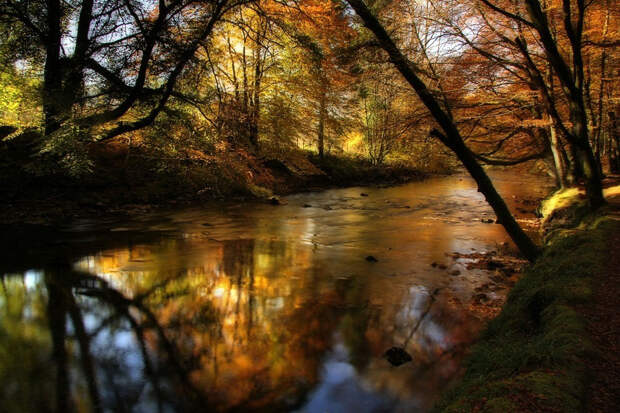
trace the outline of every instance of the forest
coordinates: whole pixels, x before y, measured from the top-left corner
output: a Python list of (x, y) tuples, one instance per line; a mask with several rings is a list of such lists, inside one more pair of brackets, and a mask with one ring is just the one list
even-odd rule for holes
[[(620, 346), (617, 293), (620, 195), (620, 3), (603, 0), (0, 0), (0, 243), (8, 258), (0, 260), (0, 361), (0, 401), (12, 411), (83, 411), (196, 411), (198, 405), (218, 411), (611, 411), (620, 396), (616, 350)], [(348, 391), (333, 386), (329, 360), (346, 358), (351, 374)], [(110, 337), (127, 333), (135, 339), (116, 355), (95, 353), (120, 344)], [(15, 349), (26, 369), (45, 371), (46, 385), (22, 371), (16, 379)], [(140, 379), (129, 374), (132, 361), (124, 352), (139, 360)], [(51, 353), (52, 364), (37, 359), (36, 350)], [(590, 384), (592, 364), (599, 373)], [(32, 399), (37, 385), (46, 389)]]

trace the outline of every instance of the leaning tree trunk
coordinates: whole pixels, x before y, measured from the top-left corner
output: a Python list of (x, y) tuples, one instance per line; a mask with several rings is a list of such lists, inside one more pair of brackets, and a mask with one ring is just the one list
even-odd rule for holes
[(451, 148), (461, 161), (469, 173), (474, 179), (478, 186), (478, 190), (484, 195), (486, 200), (495, 212), (499, 224), (503, 225), (509, 235), (523, 254), (528, 260), (533, 261), (538, 257), (539, 253), (538, 248), (521, 228), (508, 208), (503, 199), (496, 190), (492, 182), (469, 148), (464, 143), (460, 137), (453, 136), (450, 141), (455, 143)]
[(441, 106), (437, 100), (416, 73), (417, 67), (403, 55), (384, 28), (362, 0), (346, 0), (362, 19), (367, 28), (373, 32), (382, 47), (388, 54), (391, 61), (415, 91), (444, 132), (435, 130), (431, 133), (454, 152), (477, 183), (478, 188), (494, 211), (498, 219), (519, 249), (528, 260), (533, 261), (539, 256), (540, 252), (538, 248), (518, 224), (502, 198), (496, 190), (488, 176), (471, 151), (465, 144), (452, 118)]

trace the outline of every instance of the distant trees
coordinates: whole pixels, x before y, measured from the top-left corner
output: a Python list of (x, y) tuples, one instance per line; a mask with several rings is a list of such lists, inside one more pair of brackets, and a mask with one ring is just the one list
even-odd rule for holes
[(365, 75), (360, 90), (360, 94), (362, 117), (361, 121), (364, 141), (370, 161), (375, 165), (382, 165), (387, 157), (397, 148), (399, 141), (408, 131), (408, 114), (403, 107), (403, 98), (398, 81), (391, 76), (380, 73), (373, 73)]
[(347, 38), (354, 34), (348, 24), (349, 17), (334, 9), (332, 2), (308, 0), (287, 4), (271, 0), (253, 2), (230, 13), (225, 22), (216, 28), (214, 34), (206, 43), (207, 47), (198, 52), (199, 68), (192, 104), (210, 126), (210, 130), (216, 139), (244, 144), (257, 152), (260, 140), (271, 148), (312, 145), (321, 156), (332, 141), (327, 136), (337, 134), (341, 125), (339, 117), (346, 108), (349, 90), (354, 90), (347, 78), (346, 68), (338, 63), (338, 48), (345, 46)]
[(291, 80), (292, 87), (298, 94), (298, 98), (309, 105), (307, 115), (315, 119), (313, 128), (316, 132), (316, 150), (322, 158), (329, 143), (329, 134), (333, 137), (343, 134), (342, 126), (348, 124), (347, 119), (350, 115), (349, 104), (353, 97), (354, 83), (346, 65), (341, 60), (341, 52), (354, 38), (355, 34), (350, 25), (350, 18), (339, 0), (304, 0), (298, 2), (296, 7), (289, 10), (282, 20), (285, 32), (291, 37), (294, 56), (300, 57), (294, 64), (298, 67), (293, 70)]
[(208, 92), (213, 91), (215, 98), (207, 103), (207, 117), (216, 127), (216, 133), (222, 137), (258, 149), (261, 112), (261, 98), (265, 90), (264, 80), (274, 61), (274, 46), (272, 40), (272, 22), (264, 16), (263, 11), (258, 7), (246, 7), (237, 9), (217, 31), (215, 36), (206, 43), (207, 47), (200, 53), (200, 58), (207, 71), (197, 82), (212, 84)]
[(617, 95), (617, 82), (611, 71), (610, 61), (618, 62), (618, 55), (610, 52), (618, 41), (618, 7), (605, 1), (586, 3), (563, 1), (532, 2), (520, 3), (483, 0), (471, 3), (454, 0), (413, 2), (406, 0), (395, 0), (381, 5), (380, 12), (387, 19), (403, 53), (415, 63), (444, 108), (454, 116), (478, 159), (487, 164), (510, 165), (534, 159), (548, 160), (560, 186), (581, 182), (586, 183), (589, 200), (593, 207), (601, 204), (600, 172), (604, 163), (611, 170), (615, 163), (615, 149), (613, 120), (618, 109), (611, 96)]
[(449, 109), (459, 124), (464, 137), (474, 152), (477, 159), (484, 163), (494, 165), (514, 165), (533, 160), (548, 160), (553, 152), (548, 134), (545, 128), (549, 123), (537, 95), (519, 51), (504, 42), (511, 37), (502, 34), (512, 26), (496, 24), (502, 17), (490, 19), (484, 13), (486, 9), (462, 2), (449, 0), (437, 2), (418, 2), (409, 13), (421, 28), (413, 30), (416, 43), (413, 48), (422, 52), (425, 61), (424, 68), (440, 92), (444, 106)]
[(0, 96), (0, 125), (7, 125), (27, 127), (37, 126), (39, 122), (40, 112), (40, 100), (39, 90), (40, 82), (37, 75), (27, 69), (19, 70), (10, 64), (4, 64), (0, 73), (0, 89), (4, 92)]

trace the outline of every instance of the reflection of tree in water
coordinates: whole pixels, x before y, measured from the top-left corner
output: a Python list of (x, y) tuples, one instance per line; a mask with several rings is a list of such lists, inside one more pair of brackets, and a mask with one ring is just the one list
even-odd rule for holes
[[(377, 358), (372, 359), (360, 374), (373, 386), (383, 389), (385, 393), (407, 400), (416, 400), (417, 409), (430, 409), (434, 399), (445, 386), (457, 373), (464, 349), (480, 326), (447, 289), (430, 290), (420, 286), (412, 286), (403, 291), (399, 297), (394, 296), (393, 305), (383, 307), (376, 317), (371, 317), (366, 332), (366, 336), (370, 350)], [(402, 347), (412, 356), (413, 360), (405, 366), (394, 369), (387, 361), (377, 357), (393, 346)], [(377, 285), (372, 290), (377, 291)]]
[[(250, 335), (254, 317), (254, 305), (255, 301), (254, 292), (254, 273), (255, 265), (254, 261), (255, 239), (223, 240), (222, 257), (222, 267), (225, 274), (229, 276), (236, 285), (237, 296), (235, 300), (236, 304), (235, 331), (237, 332), (239, 316), (241, 310), (242, 296), (242, 291), (247, 290), (247, 335)], [(238, 342), (238, 334), (235, 333), (235, 342)]]
[(343, 292), (346, 305), (346, 311), (343, 315), (340, 325), (340, 330), (349, 351), (350, 363), (360, 371), (368, 364), (370, 351), (367, 338), (365, 334), (374, 318), (376, 322), (376, 310), (368, 305), (368, 283), (366, 277), (359, 277), (356, 279), (348, 279), (340, 280), (339, 286), (339, 290)]
[(2, 410), (8, 412), (43, 412), (50, 411), (50, 401), (53, 400), (55, 378), (52, 371), (41, 367), (47, 362), (50, 356), (49, 350), (51, 342), (46, 319), (45, 292), (39, 288), (35, 289), (27, 287), (26, 276), (4, 277), (0, 275), (0, 405)]
[(304, 271), (303, 276), (296, 285), (287, 278), (287, 272), (294, 268), (291, 248), (282, 242), (241, 240), (223, 242), (222, 268), (233, 285), (228, 291), (237, 291), (233, 301), (228, 297), (220, 309), (222, 318), (235, 320), (231, 324), (233, 344), (226, 347), (228, 359), (218, 358), (219, 371), (228, 371), (229, 379), (213, 377), (210, 384), (214, 391), (226, 397), (221, 401), (224, 408), (238, 410), (285, 409), (295, 402), (317, 382), (322, 355), (329, 348), (334, 329), (336, 328), (341, 298), (337, 292), (324, 283), (325, 278), (323, 272), (313, 266)]
[(232, 277), (237, 277), (240, 279), (247, 275), (251, 275), (254, 269), (254, 253), (256, 240), (252, 239), (239, 239), (235, 240), (228, 240), (222, 241), (222, 266), (224, 273)]
[[(20, 356), (20, 362), (33, 361), (28, 373), (43, 369), (56, 387), (31, 388), (23, 394), (37, 394), (44, 390), (41, 406), (55, 399), (55, 410), (64, 412), (77, 410), (148, 411), (181, 410), (212, 405), (220, 409), (260, 409), (266, 406), (289, 405), (315, 383), (322, 353), (328, 348), (339, 309), (340, 296), (325, 284), (319, 272), (304, 278), (293, 288), (289, 279), (277, 276), (289, 263), (291, 253), (279, 243), (268, 242), (258, 245), (252, 239), (222, 243), (217, 265), (172, 271), (168, 269), (142, 274), (138, 277), (123, 275), (124, 281), (82, 272), (69, 266), (52, 266), (36, 276), (35, 287), (21, 288), (21, 312), (1, 320), (2, 328), (21, 323), (21, 329), (35, 329), (45, 340), (30, 354)], [(22, 315), (32, 310), (32, 295), (38, 296), (39, 319), (36, 326)], [(18, 287), (13, 276), (3, 290), (14, 302)], [(13, 402), (14, 411), (20, 411), (36, 402)], [(36, 359), (37, 354), (52, 354), (53, 365)], [(3, 311), (8, 311), (6, 300), (0, 304)], [(2, 384), (11, 383), (12, 378), (5, 376)], [(26, 410), (50, 411), (46, 408)], [(23, 380), (31, 386), (34, 380)]]
[[(13, 280), (4, 284), (5, 297), (11, 296), (11, 307), (20, 306), (23, 313), (12, 312), (2, 319), (2, 329), (19, 322), (24, 333), (34, 329), (42, 336), (44, 326), (40, 319), (46, 319), (51, 341), (33, 348), (33, 354), (20, 354), (20, 363), (25, 361), (33, 364), (23, 366), (31, 376), (24, 384), (28, 384), (27, 396), (39, 395), (41, 401), (24, 398), (16, 403), (2, 404), (6, 407), (14, 406), (13, 411), (24, 411), (25, 407), (41, 403), (47, 407), (31, 411), (50, 411), (50, 401), (55, 400), (53, 411), (68, 412), (86, 409), (96, 412), (105, 410), (120, 411), (131, 411), (148, 392), (159, 412), (166, 406), (179, 406), (179, 396), (169, 392), (170, 383), (180, 383), (186, 400), (206, 402), (206, 396), (195, 388), (189, 379), (191, 367), (181, 356), (177, 347), (167, 336), (164, 328), (144, 302), (149, 298), (142, 295), (130, 299), (112, 288), (100, 277), (71, 270), (67, 267), (47, 269), (34, 286), (21, 287)], [(117, 344), (123, 333), (132, 334), (141, 352), (131, 352)], [(33, 295), (42, 301), (48, 301), (44, 309), (38, 308), (37, 319), (25, 315), (36, 310), (32, 305)], [(49, 386), (33, 387), (39, 381), (30, 379), (39, 375), (54, 379), (49, 381), (55, 383), (53, 391)], [(157, 358), (149, 348), (151, 336), (164, 357)], [(37, 357), (37, 353), (46, 353), (51, 350), (52, 364)], [(3, 377), (2, 387), (6, 389), (15, 378)], [(9, 314), (9, 299), (5, 299), (1, 309)], [(21, 289), (22, 303), (15, 303), (15, 294)], [(93, 325), (96, 318), (99, 324)]]
[[(79, 410), (146, 411), (189, 410), (211, 406), (216, 410), (291, 409), (321, 378), (322, 361), (333, 345), (336, 331), (346, 345), (350, 362), (358, 373), (380, 388), (393, 377), (376, 367), (380, 354), (394, 344), (393, 337), (401, 337), (404, 342), (418, 323), (408, 346), (417, 361), (433, 363), (436, 358), (433, 323), (450, 325), (455, 310), (438, 301), (426, 315), (408, 310), (406, 304), (428, 293), (412, 291), (398, 295), (377, 277), (359, 276), (337, 279), (327, 276), (329, 269), (312, 260), (312, 253), (281, 242), (266, 240), (234, 240), (215, 243), (200, 251), (202, 260), (187, 256), (172, 266), (165, 256), (182, 256), (181, 251), (196, 251), (190, 241), (175, 241), (143, 249), (138, 255), (118, 252), (130, 261), (147, 262), (149, 254), (156, 255), (151, 268), (130, 265), (133, 270), (117, 274), (95, 264), (88, 268), (102, 276), (79, 271), (75, 267), (52, 265), (27, 288), (17, 282), (19, 277), (6, 277), (5, 298), (0, 304), (0, 310), (11, 315), (0, 319), (1, 331), (13, 338), (2, 342), (6, 354), (26, 340), (17, 338), (27, 330), (37, 332), (37, 339), (29, 337), (30, 354), (20, 354), (18, 358), (30, 375), (44, 377), (49, 382), (23, 391), (24, 399), (4, 406), (14, 406), (13, 411), (46, 411), (50, 408), (25, 408), (54, 400), (55, 410), (64, 411)], [(390, 309), (372, 304), (373, 296), (383, 290), (390, 296), (392, 308), (405, 311), (402, 319)], [(12, 397), (4, 384), (15, 380), (3, 373), (1, 387), (4, 400)], [(114, 269), (124, 266), (113, 253), (109, 254)], [(55, 364), (51, 367), (39, 354), (51, 354)], [(38, 399), (26, 401), (26, 394), (45, 394)], [(28, 386), (36, 386), (37, 380), (23, 379)], [(429, 385), (434, 385), (434, 378), (424, 374)]]

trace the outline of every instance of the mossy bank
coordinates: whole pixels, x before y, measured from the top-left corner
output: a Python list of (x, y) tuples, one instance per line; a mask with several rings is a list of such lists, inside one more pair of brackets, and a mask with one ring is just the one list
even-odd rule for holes
[[(611, 217), (611, 207), (604, 208), (596, 214), (583, 214), (577, 190), (572, 194), (558, 193), (546, 200), (541, 209), (545, 213), (546, 243), (542, 257), (530, 267), (512, 290), (500, 315), (490, 322), (465, 362), (465, 372), (460, 382), (443, 396), (434, 408), (435, 412), (576, 412), (585, 410), (588, 397), (588, 384), (592, 373), (587, 362), (596, 356), (582, 313), (583, 309), (593, 305), (593, 289), (596, 276), (607, 271), (611, 252), (609, 240), (620, 228), (619, 222)], [(571, 219), (558, 220), (559, 215)]]

